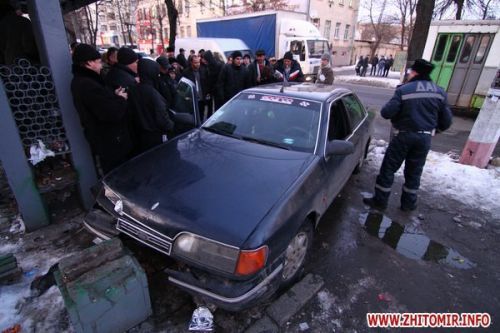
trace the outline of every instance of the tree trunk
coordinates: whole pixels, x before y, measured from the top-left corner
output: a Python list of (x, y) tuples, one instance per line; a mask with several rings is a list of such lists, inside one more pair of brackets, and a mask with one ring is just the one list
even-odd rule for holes
[(461, 20), (462, 12), (463, 12), (464, 0), (454, 0), (454, 1), (456, 4), (457, 5), (456, 20)]
[(165, 0), (165, 3), (167, 7), (167, 12), (169, 23), (169, 47), (175, 47), (176, 30), (177, 26), (178, 11), (175, 6), (173, 0)]
[[(406, 69), (410, 68), (413, 64), (416, 59), (421, 58), (424, 50), (435, 4), (435, 0), (418, 0), (416, 8), (416, 16), (414, 28), (412, 34), (411, 40), (408, 47), (408, 54), (406, 64)], [(405, 77), (406, 80), (406, 74)]]
[(124, 24), (123, 16), (122, 13), (120, 0), (117, 0), (116, 3), (119, 16), (120, 27), (121, 29), (123, 41), (124, 45), (125, 44), (127, 43), (125, 31)]
[(159, 28), (160, 44), (161, 42), (162, 49), (164, 49), (164, 43), (163, 26), (163, 20), (164, 18), (163, 13), (161, 10), (161, 9), (160, 5), (157, 5), (157, 16)]

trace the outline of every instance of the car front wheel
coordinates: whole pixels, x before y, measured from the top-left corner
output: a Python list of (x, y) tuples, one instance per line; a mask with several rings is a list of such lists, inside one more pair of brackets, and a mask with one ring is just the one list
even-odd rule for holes
[(313, 229), (310, 221), (306, 221), (295, 236), (292, 238), (285, 251), (284, 265), (282, 273), (282, 282), (284, 286), (296, 280), (302, 273), (304, 264), (312, 246), (313, 234)]

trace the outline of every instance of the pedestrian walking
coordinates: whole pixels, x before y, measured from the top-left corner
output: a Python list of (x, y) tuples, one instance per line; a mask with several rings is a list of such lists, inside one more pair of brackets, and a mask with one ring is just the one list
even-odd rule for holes
[(384, 71), (385, 67), (386, 60), (384, 56), (381, 56), (381, 57), (378, 63), (378, 67), (377, 76), (383, 76)]
[(356, 75), (360, 76), (361, 72), (362, 64), (363, 66), (363, 60), (364, 62), (363, 56), (360, 56), (356, 65), (355, 68)]
[(452, 117), (447, 101), (447, 95), (442, 88), (431, 81), (430, 74), (434, 67), (433, 64), (423, 59), (417, 59), (409, 72), (409, 81), (396, 89), (394, 96), (381, 110), (382, 117), (391, 120), (395, 135), (390, 142), (386, 152), (378, 175), (376, 179), (375, 192), (374, 196), (370, 198), (364, 198), (363, 202), (373, 208), (383, 209), (387, 207), (395, 174), (405, 161), (404, 174), (405, 180), (402, 190), (400, 209), (404, 211), (411, 211), (417, 208), (417, 194), (420, 184), (420, 180), (427, 155), (431, 146), (431, 139), (435, 130), (443, 131), (451, 127)]
[(176, 58), (177, 62), (184, 68), (186, 68), (188, 67), (188, 63), (186, 58), (185, 55), (185, 50), (182, 48), (180, 48), (179, 51), (179, 53)]
[(206, 67), (201, 65), (201, 57), (196, 55), (191, 57), (191, 61), (188, 67), (183, 71), (182, 76), (192, 81), (195, 85), (198, 98), (198, 102), (200, 119), (202, 121), (204, 120), (205, 108), (208, 102), (211, 102), (211, 97), (209, 93), (208, 80), (208, 72)]
[(391, 54), (387, 60), (386, 61), (384, 67), (384, 72), (383, 76), (387, 77), (390, 69), (393, 66), (394, 60)]
[(366, 76), (367, 69), (369, 65), (369, 57), (368, 55), (363, 59), (362, 64), (360, 76), (364, 77), (365, 76)]
[(379, 61), (377, 54), (375, 54), (371, 59), (370, 64), (371, 62), (371, 69), (370, 76), (372, 76), (376, 75), (377, 67), (377, 65)]
[(320, 66), (317, 77), (316, 83), (320, 83), (325, 84), (332, 85), (334, 80), (334, 74), (330, 64), (330, 56), (328, 53), (324, 53), (321, 57), (321, 61)]

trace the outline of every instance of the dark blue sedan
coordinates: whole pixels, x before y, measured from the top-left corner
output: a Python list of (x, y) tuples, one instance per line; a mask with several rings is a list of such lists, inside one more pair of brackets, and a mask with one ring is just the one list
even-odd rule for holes
[[(249, 89), (238, 94), (200, 126), (193, 83), (183, 78), (179, 84), (175, 111), (172, 115), (183, 134), (131, 160), (104, 177), (104, 189), (98, 199), (99, 204), (116, 219), (116, 230), (182, 263), (168, 270), (169, 281), (208, 302), (229, 310), (237, 311), (254, 304), (297, 279), (302, 273), (302, 268), (312, 244), (314, 231), (322, 216), (352, 174), (362, 165), (370, 142), (372, 117), (366, 111), (355, 94), (348, 90), (307, 83), (285, 86), (278, 84)], [(93, 225), (86, 225), (104, 239), (108, 236)]]

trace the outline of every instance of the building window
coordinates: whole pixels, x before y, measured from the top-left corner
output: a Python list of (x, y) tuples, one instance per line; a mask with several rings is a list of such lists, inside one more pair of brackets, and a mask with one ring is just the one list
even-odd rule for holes
[(184, 38), (185, 31), (184, 27), (181, 26), (180, 29), (180, 37), (183, 38)]
[(331, 26), (331, 22), (330, 20), (326, 20), (325, 22), (324, 37), (328, 39), (330, 38)]
[(185, 37), (192, 37), (191, 32), (191, 27), (189, 24), (186, 28), (186, 32), (187, 36)]
[(319, 31), (320, 23), (320, 18), (313, 18), (312, 20), (312, 24), (318, 28)]
[(340, 29), (341, 23), (336, 23), (334, 34), (334, 38), (337, 39), (339, 39)]
[(183, 13), (183, 2), (182, 0), (178, 2), (178, 6), (177, 10), (178, 8), (178, 13), (179, 15)]
[(353, 7), (353, 0), (349, 0), (349, 7)]
[(117, 29), (116, 25), (110, 25), (109, 29), (111, 30), (109, 31), (116, 31)]
[(350, 25), (346, 25), (344, 35), (344, 40), (348, 40), (350, 29)]
[(338, 1), (339, 5), (343, 6), (344, 4), (344, 0), (340, 0)]
[(108, 31), (107, 30), (107, 26), (105, 25), (101, 25), (101, 26), (100, 30), (104, 32)]

